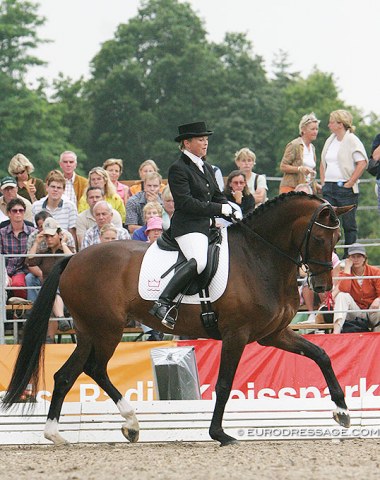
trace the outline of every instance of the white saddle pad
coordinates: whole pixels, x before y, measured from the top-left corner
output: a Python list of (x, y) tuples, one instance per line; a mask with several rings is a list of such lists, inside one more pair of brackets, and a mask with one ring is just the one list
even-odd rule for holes
[[(160, 278), (170, 267), (176, 263), (178, 256), (178, 252), (160, 250), (155, 241), (148, 249), (144, 256), (140, 272), (138, 290), (139, 288), (139, 295), (145, 300), (157, 300), (164, 289), (174, 274), (174, 269), (164, 278)], [(227, 228), (222, 228), (222, 240), (220, 248), (219, 263), (216, 273), (209, 286), (210, 300), (212, 302), (217, 300), (223, 293), (226, 287), (228, 277), (229, 257), (227, 233)], [(190, 296), (184, 296), (182, 303), (189, 304), (197, 304), (201, 302), (198, 293)]]

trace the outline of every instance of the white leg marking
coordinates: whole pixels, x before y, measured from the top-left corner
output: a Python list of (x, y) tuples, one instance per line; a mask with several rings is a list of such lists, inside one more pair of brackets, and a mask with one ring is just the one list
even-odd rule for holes
[(44, 434), (45, 438), (53, 442), (56, 446), (62, 445), (70, 443), (62, 437), (59, 433), (58, 428), (58, 424), (57, 420), (53, 420), (47, 419), (45, 426)]
[(137, 418), (133, 409), (131, 405), (127, 401), (123, 396), (117, 403), (117, 407), (120, 413), (126, 421), (122, 426), (122, 432), (125, 437), (130, 441), (135, 442), (138, 440), (139, 430), (139, 426)]

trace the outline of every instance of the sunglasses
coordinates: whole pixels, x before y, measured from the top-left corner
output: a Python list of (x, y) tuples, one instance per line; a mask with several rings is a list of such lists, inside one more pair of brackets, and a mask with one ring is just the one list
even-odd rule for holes
[(17, 209), (13, 208), (10, 211), (13, 213), (24, 213), (25, 211), (25, 209), (21, 208)]
[(23, 170), (18, 172), (17, 171), (16, 175), (23, 174), (26, 172), (26, 169)]

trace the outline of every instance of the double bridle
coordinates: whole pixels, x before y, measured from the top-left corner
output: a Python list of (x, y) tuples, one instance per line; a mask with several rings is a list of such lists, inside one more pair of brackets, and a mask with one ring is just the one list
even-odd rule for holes
[[(257, 237), (263, 242), (281, 255), (287, 258), (301, 268), (307, 273), (308, 277), (317, 276), (327, 271), (332, 270), (333, 266), (332, 261), (325, 262), (312, 258), (309, 253), (309, 244), (312, 230), (315, 224), (316, 225), (325, 229), (334, 230), (340, 228), (340, 222), (335, 213), (335, 212), (329, 202), (324, 202), (315, 210), (310, 220), (298, 250), (298, 257), (296, 258), (289, 255), (256, 232), (243, 223), (239, 223), (249, 229), (249, 232)], [(330, 213), (336, 220), (336, 225), (332, 226), (325, 225), (317, 221), (321, 211), (326, 208), (329, 208)], [(314, 273), (310, 271), (309, 264), (316, 264), (327, 268), (317, 273)], [(304, 255), (301, 253), (304, 246)]]

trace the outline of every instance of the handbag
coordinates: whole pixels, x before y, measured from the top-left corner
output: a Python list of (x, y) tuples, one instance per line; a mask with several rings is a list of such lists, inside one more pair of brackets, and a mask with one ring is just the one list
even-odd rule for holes
[(377, 176), (379, 167), (379, 161), (374, 160), (371, 156), (368, 161), (367, 170), (372, 176)]

